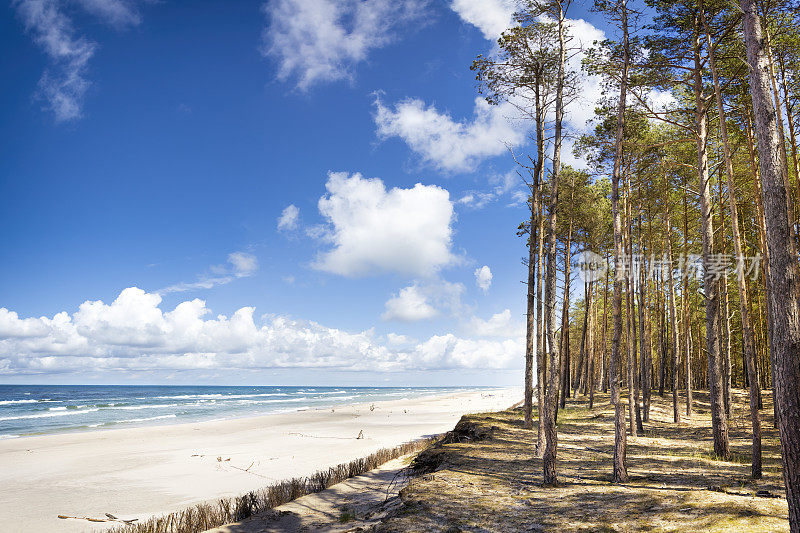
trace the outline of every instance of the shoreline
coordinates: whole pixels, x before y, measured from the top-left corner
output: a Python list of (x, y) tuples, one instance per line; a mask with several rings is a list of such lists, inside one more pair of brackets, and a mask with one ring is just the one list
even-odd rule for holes
[[(253, 403), (281, 402), (288, 405), (269, 410), (252, 409), (255, 412), (245, 412), (221, 403), (217, 404), (219, 412), (185, 416), (186, 413), (170, 413), (138, 418), (72, 425), (41, 430), (0, 434), (0, 441), (15, 439), (85, 432), (104, 431), (148, 427), (163, 427), (176, 425), (231, 420), (292, 413), (313, 410), (322, 410), (350, 405), (363, 404), (404, 399), (409, 401), (454, 393), (487, 391), (506, 387), (454, 387), (450, 386), (398, 387), (332, 387), (328, 386), (312, 387), (285, 386), (277, 387), (268, 386), (264, 389), (274, 388), (275, 392), (265, 393), (259, 392), (238, 394), (228, 397), (218, 391), (208, 396), (200, 391), (184, 391), (195, 398), (194, 403), (150, 404), (139, 405), (126, 403), (138, 400), (157, 401), (166, 397), (144, 398), (113, 398), (106, 400), (96, 398), (21, 400), (10, 400), (0, 401), (0, 408), (12, 404), (21, 403), (38, 405), (56, 403), (85, 402), (89, 404), (50, 407), (47, 413), (11, 413), (18, 416), (7, 418), (0, 417), (0, 421), (22, 419), (49, 419), (67, 415), (84, 415), (105, 410), (122, 410), (132, 412), (147, 408), (163, 408), (190, 409), (198, 406), (199, 402), (228, 402), (232, 398), (303, 395), (297, 398), (275, 399)], [(332, 394), (358, 394), (359, 390), (372, 391), (360, 397), (353, 396), (328, 402), (318, 396)], [(206, 389), (218, 390), (227, 388), (243, 393), (238, 386), (221, 387), (209, 386), (181, 386), (177, 388)], [(175, 389), (168, 385), (151, 386), (124, 385), (122, 387), (150, 389), (154, 388)], [(408, 397), (395, 398), (401, 389)], [(389, 394), (380, 394), (382, 390), (395, 391)], [(19, 387), (16, 385), (0, 385), (0, 389), (4, 387)], [(184, 400), (189, 396), (173, 396)], [(378, 394), (377, 398), (368, 398), (372, 394)], [(109, 403), (90, 404), (97, 401)], [(102, 387), (119, 388), (115, 385)], [(420, 395), (416, 394), (421, 390), (425, 392)], [(215, 399), (202, 399), (211, 396)], [(1, 416), (10, 413), (0, 412)], [(90, 385), (77, 387), (95, 387)]]
[(521, 388), (507, 387), (428, 395), (416, 398), (342, 404), (305, 410), (218, 420), (95, 430), (28, 436), (0, 441), (0, 523), (28, 531), (86, 531), (106, 528), (114, 524), (97, 524), (76, 520), (57, 520), (57, 515), (104, 517), (107, 512), (126, 519), (164, 514), (215, 498), (236, 496), (284, 479), (312, 474), (318, 470), (369, 455), (376, 450), (449, 430), (464, 413), (505, 409), (520, 398)]

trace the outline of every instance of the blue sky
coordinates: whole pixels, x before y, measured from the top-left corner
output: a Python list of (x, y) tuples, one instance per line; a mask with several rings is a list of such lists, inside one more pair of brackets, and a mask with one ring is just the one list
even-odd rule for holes
[[(504, 106), (491, 108), (478, 99), (470, 64), (477, 54), (491, 53), (495, 36), (510, 21), (511, 0), (273, 0), (269, 2), (194, 2), (115, 0), (14, 0), (0, 15), (2, 105), (0, 109), (0, 224), (6, 229), (0, 238), (0, 383), (167, 383), (416, 385), (421, 384), (522, 384), (525, 248), (514, 231), (525, 215), (523, 188), (505, 145), (525, 146), (529, 126)], [(592, 108), (585, 100), (573, 106), (570, 127), (580, 132)], [(589, 21), (573, 23), (582, 40), (603, 36)], [(600, 94), (597, 81), (588, 80), (586, 99)], [(571, 17), (590, 16), (578, 5)]]

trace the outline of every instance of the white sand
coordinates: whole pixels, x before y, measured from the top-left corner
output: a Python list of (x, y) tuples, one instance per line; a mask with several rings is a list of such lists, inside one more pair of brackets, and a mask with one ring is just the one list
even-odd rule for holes
[[(238, 495), (282, 479), (311, 474), (317, 470), (368, 455), (378, 449), (451, 429), (463, 413), (505, 409), (522, 398), (519, 387), (484, 391), (476, 391), (407, 400), (376, 402), (372, 412), (368, 403), (315, 410), (231, 420), (41, 436), (0, 441), (0, 528), (6, 531), (47, 532), (71, 532), (101, 529), (104, 525), (78, 520), (59, 520), (57, 514), (103, 518), (106, 512), (127, 519), (166, 513), (212, 498)], [(363, 429), (364, 440), (355, 439)]]

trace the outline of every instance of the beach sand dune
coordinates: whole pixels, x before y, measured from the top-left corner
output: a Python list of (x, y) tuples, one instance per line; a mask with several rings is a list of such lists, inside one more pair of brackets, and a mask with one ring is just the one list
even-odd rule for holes
[(122, 519), (143, 518), (177, 510), (199, 502), (225, 496), (235, 496), (286, 478), (305, 475), (406, 441), (448, 431), (464, 413), (505, 409), (522, 398), (520, 388), (505, 388), (363, 404), (230, 420), (40, 436), (0, 441), (0, 526), (16, 531), (71, 532), (98, 530), (113, 524), (61, 518), (57, 515), (103, 518), (109, 513)]

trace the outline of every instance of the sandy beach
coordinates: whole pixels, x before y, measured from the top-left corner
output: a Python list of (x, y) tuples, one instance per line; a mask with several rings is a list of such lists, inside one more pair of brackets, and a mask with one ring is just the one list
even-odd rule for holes
[(229, 420), (40, 436), (0, 441), (0, 525), (18, 531), (74, 532), (101, 529), (110, 524), (94, 524), (81, 520), (60, 520), (57, 515), (104, 517), (107, 512), (124, 519), (141, 518), (176, 510), (212, 498), (237, 495), (283, 479), (310, 474), (320, 469), (367, 455), (379, 449), (451, 429), (464, 413), (505, 409), (522, 398), (520, 388), (505, 388), (381, 402)]

